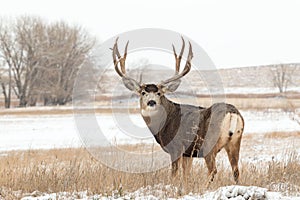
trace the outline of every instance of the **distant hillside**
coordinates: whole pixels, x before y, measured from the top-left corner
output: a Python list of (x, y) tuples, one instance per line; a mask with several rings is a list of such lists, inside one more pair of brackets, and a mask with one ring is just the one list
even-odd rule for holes
[[(265, 66), (259, 66), (247, 67), (227, 69), (223, 69), (219, 70), (219, 72), (223, 80), (225, 87), (274, 87), (273, 80), (273, 75), (274, 71), (279, 70), (278, 67), (281, 65), (269, 65)], [(287, 64), (284, 66), (287, 66), (289, 71), (292, 71), (292, 83), (289, 85), (292, 87), (300, 87), (300, 64)]]
[[(226, 69), (222, 69), (215, 71), (199, 71), (193, 70), (184, 77), (180, 86), (175, 94), (188, 95), (208, 96), (212, 94), (222, 94), (231, 95), (231, 97), (241, 97), (249, 94), (253, 97), (271, 97), (278, 96), (278, 90), (273, 83), (273, 74), (281, 65), (268, 65), (266, 66), (257, 66)], [(132, 93), (125, 88), (121, 82), (119, 77), (114, 69), (107, 69), (100, 77), (95, 71), (94, 76), (87, 74), (87, 79), (95, 78), (99, 78), (96, 96), (104, 100), (110, 100), (111, 96), (123, 98), (127, 98)], [(156, 66), (149, 65), (132, 71), (129, 66), (128, 75), (138, 80), (142, 77), (142, 83), (158, 83), (162, 80), (169, 78), (174, 74), (174, 70), (162, 70)], [(284, 64), (288, 67), (288, 71), (292, 71), (291, 80), (293, 81), (288, 85), (289, 97), (295, 98), (299, 98), (300, 94), (300, 63), (298, 64)], [(13, 92), (12, 101), (13, 106), (17, 106), (19, 104)], [(3, 106), (3, 97), (1, 87), (0, 88), (0, 107)], [(92, 81), (86, 80), (86, 84)]]
[[(281, 65), (269, 65), (265, 66), (257, 66), (226, 69), (222, 69), (215, 71), (199, 71), (193, 70), (185, 76), (180, 87), (177, 92), (187, 93), (191, 92), (202, 93), (207, 93), (214, 89), (214, 88), (223, 87), (226, 93), (236, 93), (234, 94), (243, 93), (263, 93), (268, 91), (276, 93), (279, 90), (274, 86), (273, 79), (273, 75), (280, 66)], [(129, 70), (128, 75), (138, 80), (139, 80), (141, 72), (142, 74), (142, 82), (147, 83), (153, 82), (154, 83), (158, 83), (174, 74), (174, 70), (158, 70), (151, 66), (145, 66), (142, 72), (140, 70)], [(99, 93), (104, 94), (110, 93), (116, 89), (112, 83), (120, 83), (120, 78), (113, 69), (108, 69), (102, 76), (99, 82)], [(292, 72), (291, 78), (292, 82), (289, 83), (288, 90), (295, 90), (300, 92), (300, 64), (285, 64), (288, 72)], [(126, 89), (122, 86), (117, 89), (120, 90)]]

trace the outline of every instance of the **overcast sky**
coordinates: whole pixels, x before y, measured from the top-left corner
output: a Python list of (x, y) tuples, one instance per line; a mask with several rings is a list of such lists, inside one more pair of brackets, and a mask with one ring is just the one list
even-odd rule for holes
[(0, 11), (0, 15), (12, 17), (25, 14), (39, 16), (49, 20), (64, 20), (72, 24), (79, 24), (100, 40), (103, 41), (123, 32), (140, 28), (160, 28), (169, 29), (184, 34), (191, 38), (201, 46), (211, 58), (217, 67), (221, 68), (228, 67), (237, 67), (270, 64), (277, 63), (300, 62), (300, 1), (273, 1), (252, 0), (246, 2), (241, 0), (233, 1), (201, 1), (197, 0), (191, 1), (184, 0), (180, 1), (170, 0), (152, 0), (148, 1), (136, 0), (112, 0), (108, 1), (92, 0), (79, 1), (71, 0), (1, 0)]

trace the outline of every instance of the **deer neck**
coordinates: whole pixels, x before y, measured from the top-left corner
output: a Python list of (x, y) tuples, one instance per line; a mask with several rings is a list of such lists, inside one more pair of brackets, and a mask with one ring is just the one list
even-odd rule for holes
[(152, 112), (143, 112), (142, 110), (141, 114), (148, 127), (152, 133), (153, 134), (155, 135), (159, 133), (168, 122), (170, 113), (172, 113), (172, 111), (176, 109), (176, 104), (168, 99), (164, 96), (162, 96), (161, 99), (161, 103), (156, 111)]

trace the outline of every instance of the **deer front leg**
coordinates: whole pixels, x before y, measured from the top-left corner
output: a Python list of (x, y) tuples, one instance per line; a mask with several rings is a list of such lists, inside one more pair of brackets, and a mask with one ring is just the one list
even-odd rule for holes
[(192, 159), (193, 158), (180, 156), (179, 158), (172, 162), (172, 176), (174, 183), (178, 181), (179, 181), (178, 190), (178, 195), (183, 195), (188, 187), (188, 183), (187, 179), (190, 171), (192, 160)]
[(172, 160), (172, 176), (173, 178), (177, 178), (178, 174), (181, 161), (182, 157), (180, 157), (174, 160)]
[(192, 157), (182, 157), (182, 166), (183, 172), (184, 186), (185, 188), (189, 188), (187, 187), (188, 185), (188, 178), (191, 171), (191, 170), (193, 159)]

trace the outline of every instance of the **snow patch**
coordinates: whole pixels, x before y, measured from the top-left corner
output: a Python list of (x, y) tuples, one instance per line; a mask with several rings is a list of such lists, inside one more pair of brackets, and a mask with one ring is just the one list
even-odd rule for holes
[[(74, 116), (70, 115), (54, 115), (32, 116), (6, 116), (0, 116), (0, 134), (1, 138), (0, 143), (0, 151), (20, 150), (31, 149), (43, 149), (60, 148), (79, 147), (83, 146), (75, 123)], [(112, 143), (116, 142), (118, 144), (135, 144), (146, 143), (150, 144), (155, 143), (154, 138), (146, 126), (140, 114), (131, 114), (124, 119), (125, 116), (116, 116), (109, 114), (104, 114), (100, 115), (96, 115), (96, 119), (99, 126), (106, 139)], [(241, 111), (245, 121), (245, 129), (244, 134), (262, 133), (271, 132), (287, 132), (300, 131), (300, 125), (291, 117), (291, 113), (278, 110), (271, 110), (269, 111)]]
[(271, 192), (264, 188), (259, 187), (255, 186), (239, 186), (237, 185), (222, 187), (215, 191), (206, 193), (202, 195), (196, 194), (190, 194), (182, 196), (178, 196), (178, 188), (168, 185), (164, 185), (161, 184), (157, 185), (144, 187), (132, 193), (127, 193), (123, 195), (116, 195), (114, 194), (110, 196), (106, 195), (90, 194), (87, 191), (83, 192), (75, 192), (71, 193), (65, 192), (53, 193), (49, 194), (45, 193), (38, 196), (39, 192), (34, 192), (27, 196), (22, 198), (21, 200), (43, 200), (56, 199), (58, 200), (63, 199), (68, 200), (66, 199), (90, 200), (94, 199), (105, 200), (120, 199), (155, 200), (163, 199), (196, 200), (247, 200), (251, 199), (256, 200), (300, 200), (300, 197), (286, 197), (281, 194), (277, 192)]

